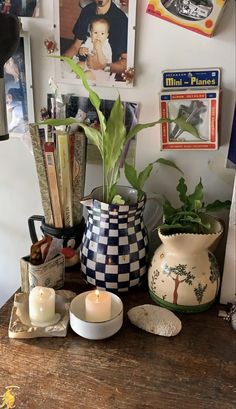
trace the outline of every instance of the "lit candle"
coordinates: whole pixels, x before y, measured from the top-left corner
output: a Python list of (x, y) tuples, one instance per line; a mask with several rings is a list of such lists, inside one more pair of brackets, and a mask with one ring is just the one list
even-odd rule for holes
[(54, 319), (55, 315), (55, 290), (50, 288), (37, 286), (31, 290), (29, 297), (29, 314), (30, 320), (34, 323), (38, 324), (38, 326), (42, 326), (45, 324), (49, 323)]
[(86, 321), (93, 322), (100, 322), (109, 320), (111, 317), (111, 294), (105, 291), (100, 291), (96, 290), (91, 292), (86, 296), (85, 301), (85, 317)]

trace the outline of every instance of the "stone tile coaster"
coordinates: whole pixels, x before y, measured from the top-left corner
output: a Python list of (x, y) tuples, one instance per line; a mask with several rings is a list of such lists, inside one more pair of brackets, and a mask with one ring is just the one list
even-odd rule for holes
[(37, 327), (32, 325), (29, 318), (29, 293), (19, 293), (15, 294), (13, 306), (10, 319), (8, 332), (9, 338), (27, 339), (41, 337), (64, 337), (67, 335), (67, 331), (69, 320), (69, 309), (71, 300), (77, 295), (74, 292), (65, 290), (57, 290), (56, 293), (56, 305), (55, 312), (60, 314), (61, 318), (57, 324), (52, 325), (45, 327)]

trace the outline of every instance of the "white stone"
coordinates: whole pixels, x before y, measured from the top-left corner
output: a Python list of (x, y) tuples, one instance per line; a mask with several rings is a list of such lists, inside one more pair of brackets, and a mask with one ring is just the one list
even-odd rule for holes
[(153, 305), (146, 304), (139, 306), (133, 308), (128, 311), (128, 317), (133, 324), (142, 329), (146, 331), (154, 334), (163, 336), (168, 337), (177, 335), (181, 331), (182, 327), (181, 321), (179, 319), (174, 313), (164, 308)]

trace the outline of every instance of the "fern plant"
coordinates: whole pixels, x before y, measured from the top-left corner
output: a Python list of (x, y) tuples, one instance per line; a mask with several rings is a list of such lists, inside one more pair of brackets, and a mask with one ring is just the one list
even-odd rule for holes
[(173, 207), (169, 200), (166, 198), (163, 206), (164, 224), (158, 226), (162, 234), (191, 233), (205, 234), (211, 232), (212, 226), (210, 222), (205, 215), (211, 212), (216, 212), (225, 208), (229, 209), (231, 204), (230, 200), (223, 201), (217, 200), (207, 205), (206, 206), (203, 200), (203, 187), (201, 177), (192, 194), (187, 195), (187, 186), (183, 177), (181, 177), (176, 188), (177, 192), (179, 192), (179, 198), (183, 205), (177, 208)]
[[(98, 130), (78, 121), (74, 118), (58, 119), (52, 119), (46, 120), (41, 123), (53, 126), (69, 126), (76, 123), (83, 129), (85, 134), (89, 141), (97, 147), (101, 155), (103, 167), (103, 201), (107, 203), (116, 202), (116, 187), (120, 174), (120, 164), (123, 151), (126, 145), (137, 133), (146, 128), (152, 127), (163, 122), (176, 123), (179, 128), (196, 136), (198, 135), (196, 128), (185, 121), (181, 116), (174, 119), (167, 118), (144, 124), (138, 124), (127, 132), (125, 127), (124, 118), (124, 108), (119, 95), (114, 103), (107, 121), (102, 111), (100, 110), (101, 100), (97, 94), (93, 91), (89, 85), (84, 72), (81, 67), (76, 64), (73, 60), (67, 57), (57, 56), (52, 56), (65, 61), (76, 75), (81, 79), (84, 86), (88, 93), (90, 101), (96, 110), (101, 128)], [(138, 190), (139, 198), (143, 196), (143, 186), (150, 174), (155, 163), (164, 164), (180, 170), (174, 162), (160, 158), (156, 161), (148, 165), (138, 176), (134, 167), (127, 164), (125, 166), (125, 174), (130, 184)]]

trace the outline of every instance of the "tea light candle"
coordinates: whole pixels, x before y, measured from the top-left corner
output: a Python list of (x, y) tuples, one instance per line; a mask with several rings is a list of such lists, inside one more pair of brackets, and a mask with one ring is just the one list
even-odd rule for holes
[(93, 322), (99, 322), (106, 321), (110, 319), (111, 319), (111, 294), (105, 291), (98, 292), (100, 290), (96, 290), (91, 292), (86, 296), (85, 301), (85, 317), (86, 321)]
[(41, 287), (42, 286), (37, 286), (32, 289), (29, 295), (29, 316), (31, 321), (35, 323), (39, 324), (39, 326), (43, 326), (44, 322), (46, 324), (54, 320), (55, 314), (55, 290), (51, 288)]

